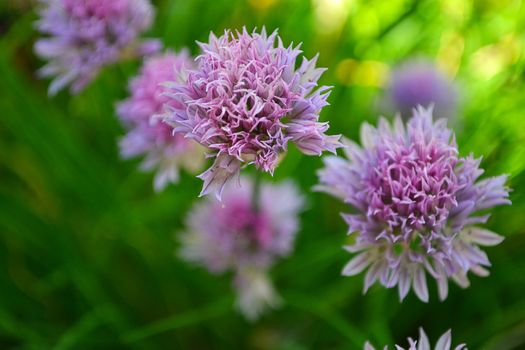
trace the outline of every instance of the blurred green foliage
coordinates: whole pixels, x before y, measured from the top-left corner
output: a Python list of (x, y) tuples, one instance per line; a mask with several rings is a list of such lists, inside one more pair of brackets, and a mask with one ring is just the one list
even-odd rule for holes
[(378, 344), (405, 343), (406, 336), (416, 336), (421, 324), (433, 340), (452, 327), (454, 343), (465, 342), (473, 349), (525, 349), (525, 7), (521, 1), (311, 0), (172, 0), (156, 1), (157, 20), (149, 35), (161, 37), (169, 47), (197, 52), (195, 40), (205, 41), (210, 30), (219, 33), (226, 28), (278, 28), (285, 43), (301, 42), (308, 58), (320, 51), (320, 65), (330, 68), (321, 81), (335, 87), (321, 119), (330, 120), (332, 132), (355, 139), (361, 122), (377, 120), (376, 100), (391, 65), (411, 55), (423, 55), (437, 61), (461, 86), (463, 102), (459, 120), (455, 123), (461, 152), (483, 155), (487, 175), (510, 173), (513, 206), (497, 208), (487, 226), (507, 237), (502, 245), (487, 250), (493, 265), (490, 278), (472, 278), (472, 286), (465, 290), (452, 286), (448, 300), (440, 304), (433, 285), (430, 304), (423, 304), (412, 294), (400, 305), (396, 291), (375, 287), (363, 298), (362, 277), (342, 278), (339, 271), (350, 256), (340, 248), (346, 239), (345, 226), (337, 213), (347, 210), (340, 202), (323, 194), (311, 193), (321, 159), (303, 156), (293, 148), (276, 172), (275, 179), (294, 178), (308, 196), (310, 209), (303, 214), (295, 254), (276, 266), (271, 273), (287, 303), (255, 324), (248, 323), (232, 310), (231, 276), (215, 277), (176, 259), (174, 234), (182, 228), (184, 216), (194, 203), (202, 183), (187, 174), (179, 184), (158, 195), (152, 191), (152, 175), (137, 172), (138, 161), (120, 161), (115, 141), (123, 133), (114, 115), (114, 102), (125, 97), (126, 80), (137, 71), (139, 61), (108, 67), (88, 89), (76, 97), (63, 92), (51, 100), (45, 95), (48, 82), (35, 79), (35, 70), (43, 64), (33, 54), (35, 12), (29, 0), (1, 0), (0, 11), (0, 349), (269, 349), (292, 350), (315, 349), (360, 349), (367, 338)]

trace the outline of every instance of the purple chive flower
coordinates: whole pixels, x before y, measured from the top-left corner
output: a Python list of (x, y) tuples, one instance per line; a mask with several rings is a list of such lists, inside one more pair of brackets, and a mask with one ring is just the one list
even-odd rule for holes
[(448, 278), (452, 279), (465, 289), (469, 284), (466, 274), (470, 271), (479, 276), (489, 275), (486, 269), (490, 264), (487, 256), (480, 246), (498, 245), (504, 238), (477, 225), (487, 222), (489, 215), (485, 211), (497, 205), (509, 204), (508, 190), (505, 186), (506, 176), (501, 176), (478, 180), (483, 171), (479, 168), (480, 160), (472, 157), (460, 157), (452, 131), (446, 128), (446, 121), (442, 119), (433, 122), (431, 109), (418, 108), (405, 127), (399, 116), (391, 126), (385, 119), (380, 119), (378, 129), (364, 123), (361, 132), (362, 147), (349, 141), (345, 151), (348, 159), (337, 157), (325, 157), (325, 168), (319, 172), (320, 182), (319, 189), (341, 198), (356, 209), (359, 213), (342, 215), (349, 226), (349, 233), (355, 235), (355, 241), (344, 249), (352, 253), (360, 252), (344, 267), (343, 274), (347, 276), (355, 275), (368, 268), (365, 279), (364, 292), (377, 281), (387, 288), (398, 286), (400, 299), (404, 299), (411, 287), (422, 301), (428, 301), (426, 271), (437, 280), (440, 299), (444, 300), (448, 293)]
[(162, 84), (168, 81), (183, 79), (187, 69), (194, 63), (186, 50), (178, 54), (170, 52), (146, 59), (138, 76), (132, 79), (129, 85), (129, 89), (131, 96), (118, 105), (117, 112), (124, 126), (128, 132), (120, 142), (121, 157), (126, 158), (138, 156), (146, 156), (142, 166), (143, 170), (158, 169), (154, 182), (154, 186), (157, 191), (163, 189), (169, 182), (178, 182), (180, 166), (193, 173), (198, 172), (204, 164), (204, 149), (193, 141), (185, 139), (182, 135), (173, 135), (171, 127), (154, 116), (164, 111), (166, 102), (169, 106), (177, 105), (176, 101), (169, 99), (162, 94), (165, 90)]
[(269, 184), (262, 183), (257, 196), (254, 192), (254, 184), (249, 178), (241, 177), (241, 188), (227, 185), (221, 202), (210, 196), (195, 206), (187, 218), (187, 227), (180, 237), (181, 243), (180, 254), (183, 259), (205, 268), (212, 273), (219, 274), (230, 270), (235, 273), (234, 286), (238, 294), (237, 306), (248, 319), (255, 319), (269, 306), (277, 306), (279, 299), (267, 274), (268, 269), (274, 264), (277, 259), (289, 255), (292, 251), (294, 239), (299, 227), (298, 214), (302, 209), (304, 200), (293, 183)]
[[(451, 334), (451, 330), (449, 330), (440, 337), (437, 343), (434, 348), (431, 348), (429, 341), (427, 336), (422, 328), (419, 329), (419, 340), (415, 340), (408, 337), (409, 347), (407, 348), (396, 345), (397, 350), (436, 350), (450, 350), (452, 347)], [(365, 343), (364, 350), (375, 350), (375, 348), (368, 342)], [(460, 344), (453, 349), (458, 350), (466, 349), (466, 344)], [(388, 350), (388, 346), (384, 346), (384, 350)]]
[(405, 120), (410, 118), (413, 108), (419, 105), (426, 107), (434, 105), (434, 116), (438, 118), (451, 118), (456, 114), (458, 95), (457, 87), (453, 82), (430, 61), (422, 59), (410, 59), (396, 67), (392, 72), (390, 80), (386, 88), (386, 94), (384, 102), (386, 109), (395, 113), (398, 111)]
[(187, 81), (183, 84), (172, 84), (172, 98), (180, 102), (184, 108), (174, 108), (166, 117), (166, 121), (173, 125), (178, 132), (210, 149), (215, 160), (211, 168), (199, 176), (204, 182), (201, 196), (213, 192), (219, 198), (226, 183), (238, 175), (242, 164), (254, 164), (260, 170), (273, 174), (282, 153), (286, 151), (289, 142), (293, 142), (306, 155), (320, 155), (324, 150), (334, 152), (339, 145), (339, 136), (327, 136), (328, 123), (319, 123), (319, 113), (327, 103), (330, 88), (326, 86), (318, 87), (317, 81), (325, 70), (316, 67), (317, 56), (310, 60), (304, 59), (297, 68), (296, 62), (301, 52), (298, 46), (285, 48), (275, 32), (268, 36), (265, 31), (249, 33), (244, 29), (235, 33), (227, 31), (219, 39), (212, 33), (207, 44), (200, 44), (203, 53), (197, 57), (197, 68), (189, 73)]
[(149, 0), (40, 0), (42, 7), (40, 11), (40, 19), (36, 24), (37, 29), (46, 36), (35, 43), (35, 51), (42, 58), (49, 61), (38, 73), (44, 77), (55, 77), (49, 88), (49, 92), (52, 96), (69, 84), (71, 93), (78, 93), (95, 77), (103, 66), (116, 62), (124, 56), (146, 55), (157, 51), (160, 47), (160, 43), (155, 40), (140, 42), (138, 37), (144, 31), (149, 28), (152, 22), (154, 12)]

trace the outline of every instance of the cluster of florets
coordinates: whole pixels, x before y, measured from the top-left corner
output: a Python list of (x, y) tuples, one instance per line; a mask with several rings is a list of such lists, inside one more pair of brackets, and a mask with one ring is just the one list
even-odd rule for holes
[(146, 60), (138, 76), (132, 79), (129, 85), (130, 97), (119, 104), (117, 110), (118, 115), (127, 131), (126, 135), (120, 142), (121, 155), (125, 158), (140, 156), (146, 157), (141, 166), (143, 170), (158, 169), (154, 184), (155, 190), (161, 190), (170, 182), (174, 183), (179, 180), (179, 168), (184, 168), (193, 173), (199, 171), (204, 164), (204, 152), (198, 144), (179, 135), (173, 135), (173, 128), (155, 116), (163, 113), (168, 106), (172, 106), (177, 103), (164, 95), (165, 89), (163, 84), (169, 81), (174, 81), (184, 79), (187, 69), (192, 66), (193, 62), (186, 50), (178, 54), (170, 52), (152, 57)]
[(455, 117), (458, 104), (458, 90), (454, 82), (441, 71), (431, 61), (420, 58), (418, 59), (412, 58), (402, 63), (393, 70), (387, 85), (384, 97), (382, 103), (384, 108), (390, 112), (395, 113), (399, 112), (405, 120), (409, 119), (412, 114), (412, 110), (419, 105), (426, 107), (433, 105), (434, 109), (434, 116), (438, 118), (446, 118), (450, 119)]
[(268, 306), (275, 306), (278, 300), (266, 272), (278, 258), (284, 257), (291, 253), (295, 236), (299, 227), (298, 214), (303, 206), (303, 199), (291, 181), (276, 185), (262, 183), (258, 189), (249, 178), (241, 177), (241, 187), (227, 186), (221, 202), (210, 196), (195, 207), (188, 216), (186, 231), (181, 234), (182, 247), (179, 254), (186, 260), (204, 267), (212, 273), (235, 272), (234, 285), (238, 291), (238, 307), (250, 319), (256, 318)]
[[(411, 338), (408, 338), (409, 345), (408, 348), (402, 347), (396, 344), (395, 346), (397, 350), (436, 350), (449, 350), (452, 348), (451, 331), (450, 329), (442, 335), (439, 339), (434, 348), (431, 347), (430, 343), (426, 334), (421, 327), (419, 330), (419, 339), (415, 340)], [(365, 343), (364, 350), (375, 350), (375, 348), (368, 342)], [(454, 350), (459, 350), (466, 349), (466, 344), (461, 344), (454, 347)], [(388, 350), (388, 346), (386, 346), (382, 349)]]
[(165, 120), (175, 127), (175, 131), (195, 140), (210, 150), (215, 159), (213, 166), (200, 176), (205, 181), (201, 194), (214, 193), (219, 197), (226, 183), (238, 175), (242, 164), (254, 163), (259, 170), (273, 173), (281, 156), (287, 149), (289, 142), (293, 142), (304, 154), (319, 155), (324, 151), (334, 152), (339, 145), (339, 136), (326, 136), (328, 124), (319, 122), (319, 114), (322, 108), (328, 104), (329, 87), (324, 86), (318, 87), (317, 82), (324, 70), (315, 67), (317, 57), (311, 60), (305, 60), (296, 68), (297, 58), (301, 52), (298, 47), (284, 47), (276, 32), (267, 37), (265, 31), (250, 34), (245, 30), (234, 33), (227, 31), (220, 37), (211, 34), (208, 44), (200, 44), (202, 52), (197, 58), (197, 67), (190, 71), (184, 83), (171, 85), (171, 97), (179, 102), (181, 108), (173, 108)]
[(355, 242), (345, 248), (350, 252), (359, 254), (350, 261), (343, 270), (343, 275), (355, 275), (369, 267), (365, 280), (365, 291), (376, 281), (389, 288), (398, 286), (401, 300), (406, 296), (411, 286), (421, 300), (428, 301), (426, 271), (438, 282), (440, 299), (445, 299), (448, 292), (449, 277), (465, 288), (468, 284), (467, 273), (471, 272), (486, 277), (490, 263), (485, 253), (478, 246), (495, 245), (503, 241), (502, 237), (478, 226), (486, 221), (490, 215), (478, 215), (479, 211), (503, 204), (509, 204), (508, 191), (505, 186), (506, 176), (499, 176), (477, 181), (483, 170), (479, 169), (480, 160), (472, 157), (460, 157), (452, 131), (446, 128), (446, 121), (442, 119), (434, 122), (431, 109), (418, 108), (406, 126), (398, 117), (392, 126), (383, 118), (376, 129), (367, 124), (362, 127), (361, 135), (362, 147), (349, 141), (345, 150), (348, 159), (337, 157), (325, 157), (325, 168), (319, 172), (321, 184), (318, 188), (339, 197), (358, 210), (358, 214), (345, 214), (344, 218), (349, 226), (349, 233), (355, 234)]
[(149, 28), (153, 19), (153, 8), (148, 0), (41, 0), (42, 7), (37, 25), (38, 30), (48, 36), (37, 41), (35, 45), (35, 50), (39, 56), (49, 61), (40, 71), (40, 76), (55, 77), (49, 88), (49, 93), (54, 94), (69, 84), (71, 92), (78, 93), (97, 75), (100, 69), (106, 65), (116, 62), (126, 56), (141, 56), (155, 52), (161, 47), (160, 42), (156, 40), (140, 41), (139, 35)]

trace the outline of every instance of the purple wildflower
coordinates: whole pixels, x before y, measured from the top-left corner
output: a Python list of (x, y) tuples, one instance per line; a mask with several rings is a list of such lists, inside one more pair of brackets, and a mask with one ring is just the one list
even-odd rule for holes
[(391, 77), (386, 89), (386, 97), (384, 103), (389, 111), (400, 112), (404, 119), (410, 118), (413, 108), (419, 105), (426, 107), (433, 105), (435, 117), (442, 118), (450, 118), (455, 115), (457, 107), (458, 92), (455, 84), (431, 62), (423, 59), (411, 59), (399, 65), (392, 73)]
[[(419, 340), (415, 340), (411, 338), (408, 338), (409, 346), (406, 350), (432, 350), (430, 343), (426, 334), (421, 327), (419, 330)], [(451, 330), (449, 330), (441, 336), (438, 341), (436, 345), (433, 349), (436, 350), (450, 350), (452, 345), (451, 338)], [(364, 350), (375, 350), (375, 348), (368, 342), (365, 343)], [(458, 350), (466, 349), (466, 344), (460, 344), (453, 349)], [(403, 350), (406, 348), (396, 345), (396, 350)], [(388, 346), (384, 346), (384, 350), (388, 350)]]
[(424, 301), (428, 301), (426, 271), (438, 281), (440, 300), (447, 298), (449, 277), (465, 289), (469, 284), (466, 274), (470, 271), (481, 276), (489, 275), (486, 267), (491, 266), (487, 256), (479, 246), (490, 246), (499, 244), (504, 238), (477, 225), (487, 222), (489, 215), (478, 213), (498, 205), (509, 204), (508, 190), (505, 186), (506, 176), (499, 176), (477, 181), (483, 171), (479, 167), (480, 159), (459, 156), (453, 133), (447, 127), (444, 119), (432, 122), (432, 109), (417, 108), (405, 127), (399, 116), (391, 127), (385, 119), (381, 119), (377, 130), (365, 123), (361, 131), (362, 148), (348, 140), (348, 147), (345, 151), (348, 160), (337, 157), (325, 157), (325, 168), (319, 172), (321, 184), (318, 188), (342, 199), (358, 210), (357, 214), (343, 214), (351, 233), (356, 233), (355, 242), (344, 249), (352, 253), (361, 252), (344, 267), (343, 274), (349, 276), (357, 274), (369, 267), (365, 278), (364, 291), (377, 281), (388, 288), (398, 286), (400, 299), (404, 299), (412, 286), (417, 296)]
[(285, 257), (291, 253), (295, 236), (299, 227), (298, 214), (303, 206), (303, 199), (292, 182), (287, 182), (276, 185), (261, 183), (259, 195), (254, 197), (254, 183), (247, 178), (241, 177), (241, 188), (227, 186), (224, 192), (222, 202), (210, 197), (198, 204), (190, 213), (187, 220), (187, 229), (180, 237), (182, 245), (180, 251), (181, 258), (204, 267), (212, 273), (218, 274), (230, 271), (235, 272), (234, 287), (238, 292), (237, 305), (241, 312), (249, 319), (256, 319), (267, 306), (276, 306), (279, 300), (267, 275), (268, 270), (278, 258)]
[(194, 63), (186, 50), (176, 54), (170, 52), (149, 58), (144, 63), (139, 75), (132, 80), (129, 85), (130, 97), (119, 104), (117, 110), (119, 116), (128, 133), (120, 142), (120, 148), (122, 157), (126, 158), (145, 155), (145, 159), (141, 166), (145, 170), (159, 168), (154, 181), (155, 190), (161, 190), (170, 182), (178, 182), (180, 166), (193, 173), (199, 171), (204, 164), (204, 152), (201, 146), (193, 141), (185, 139), (182, 135), (173, 135), (171, 127), (154, 116), (164, 111), (165, 103), (173, 106), (177, 102), (162, 95), (165, 89), (161, 84), (169, 80), (184, 79), (186, 69)]
[(95, 77), (103, 66), (116, 62), (124, 56), (146, 55), (157, 51), (160, 47), (160, 43), (155, 40), (140, 42), (137, 36), (150, 27), (153, 17), (153, 8), (148, 0), (40, 0), (42, 4), (40, 19), (36, 25), (39, 31), (48, 37), (36, 41), (35, 50), (40, 57), (50, 61), (38, 73), (44, 77), (55, 77), (49, 88), (49, 93), (53, 95), (66, 86), (71, 85), (70, 89), (71, 93), (78, 93)]
[(211, 168), (199, 176), (204, 182), (201, 196), (213, 192), (219, 198), (226, 183), (238, 176), (241, 165), (254, 163), (259, 170), (272, 173), (278, 164), (281, 154), (287, 150), (288, 142), (292, 142), (304, 153), (310, 155), (320, 155), (324, 150), (334, 152), (339, 145), (339, 136), (327, 136), (328, 123), (319, 123), (319, 113), (327, 103), (330, 88), (326, 86), (318, 87), (317, 81), (325, 70), (315, 67), (317, 56), (311, 60), (303, 59), (302, 64), (296, 69), (296, 62), (300, 53), (299, 46), (285, 48), (275, 32), (268, 36), (265, 31), (250, 34), (245, 30), (234, 33), (227, 31), (219, 39), (212, 33), (207, 44), (199, 44), (203, 52), (197, 59), (197, 68), (190, 72), (186, 84), (172, 84), (172, 98), (180, 102), (184, 108), (174, 108), (165, 119), (175, 127), (175, 131), (195, 140), (212, 151), (215, 160)]

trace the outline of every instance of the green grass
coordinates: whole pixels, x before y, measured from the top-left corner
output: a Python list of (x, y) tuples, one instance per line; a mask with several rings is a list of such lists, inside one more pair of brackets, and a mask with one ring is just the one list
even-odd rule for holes
[[(440, 60), (457, 72), (456, 79), (462, 88), (462, 110), (456, 129), (461, 152), (482, 156), (487, 175), (509, 173), (513, 206), (497, 208), (487, 226), (507, 237), (501, 245), (487, 249), (493, 265), (490, 278), (472, 278), (472, 286), (465, 290), (452, 285), (449, 298), (441, 304), (432, 285), (430, 304), (422, 303), (412, 294), (400, 305), (396, 291), (375, 287), (365, 296), (361, 295), (362, 277), (342, 278), (339, 271), (350, 256), (340, 248), (345, 239), (345, 226), (338, 214), (345, 206), (327, 195), (311, 192), (321, 159), (303, 156), (293, 148), (276, 171), (275, 179), (294, 178), (308, 197), (309, 209), (303, 215), (295, 253), (271, 270), (277, 287), (285, 299), (284, 306), (255, 323), (248, 323), (232, 309), (231, 275), (216, 277), (176, 259), (174, 234), (182, 229), (184, 217), (197, 198), (201, 182), (185, 174), (180, 184), (156, 195), (152, 189), (152, 174), (137, 172), (138, 161), (119, 160), (116, 141), (123, 132), (114, 115), (114, 103), (125, 96), (125, 81), (137, 71), (138, 61), (109, 67), (78, 97), (63, 92), (50, 100), (46, 92), (48, 81), (37, 80), (34, 73), (42, 64), (31, 51), (37, 35), (32, 25), (37, 16), (21, 1), (8, 1), (0, 4), (0, 349), (267, 349), (290, 350), (317, 349), (359, 349), (367, 338), (378, 344), (405, 343), (406, 336), (416, 336), (418, 326), (424, 326), (432, 340), (451, 327), (455, 343), (466, 342), (473, 349), (525, 349), (525, 100), (525, 7), (518, 1), (342, 1), (349, 6), (336, 32), (324, 33), (317, 1), (284, 0), (262, 1), (157, 0), (158, 17), (150, 36), (159, 36), (174, 50), (186, 46), (196, 54), (195, 40), (205, 41), (210, 30), (218, 33), (226, 28), (257, 27), (278, 28), (285, 43), (301, 42), (308, 58), (320, 51), (320, 65), (329, 67), (321, 82), (335, 87), (321, 119), (330, 120), (332, 132), (356, 139), (361, 121), (375, 122), (378, 113), (374, 103), (381, 89), (367, 80), (346, 82), (341, 62), (346, 59), (378, 62), (387, 68), (408, 56), (421, 54)], [(267, 10), (254, 7), (254, 3), (269, 3)]]

